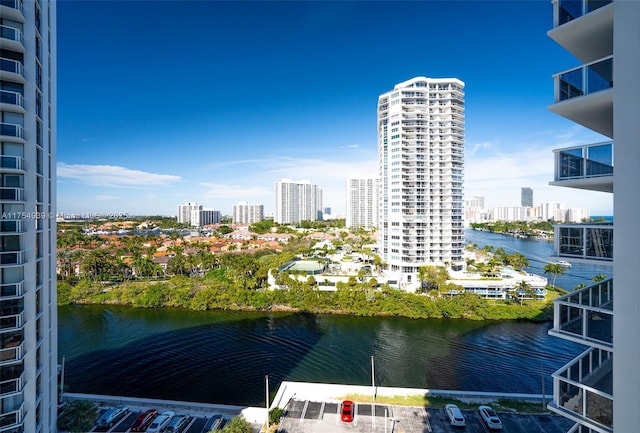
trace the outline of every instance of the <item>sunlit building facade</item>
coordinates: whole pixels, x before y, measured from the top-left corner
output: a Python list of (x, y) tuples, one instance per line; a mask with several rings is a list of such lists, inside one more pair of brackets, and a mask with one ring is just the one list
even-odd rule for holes
[(317, 186), (307, 181), (295, 181), (288, 179), (284, 179), (274, 184), (274, 222), (281, 224), (296, 224), (302, 221), (315, 221), (322, 220), (322, 189)]
[[(640, 172), (637, 165), (640, 160), (640, 33), (640, 1), (578, 1), (556, 0), (554, 4), (554, 26), (548, 35), (575, 56), (580, 66), (555, 75), (555, 101), (549, 110), (605, 136), (601, 142), (555, 150), (555, 185), (604, 192), (614, 192), (614, 222), (608, 224), (562, 225), (556, 228), (558, 255), (571, 259), (612, 263), (615, 280), (611, 278), (559, 298), (555, 302), (554, 325), (550, 334), (585, 345), (586, 351), (553, 374), (554, 396), (548, 408), (576, 422), (570, 432), (583, 433), (637, 432), (640, 425), (640, 317), (637, 310), (640, 303), (640, 225), (637, 218), (640, 213)], [(614, 228), (618, 235), (613, 243)]]
[(419, 267), (425, 265), (444, 265), (457, 270), (463, 267), (463, 232), (464, 118), (464, 83), (458, 79), (417, 77), (396, 85), (394, 89), (379, 95), (377, 119), (380, 191), (379, 237), (381, 258), (389, 265), (390, 281), (407, 290), (414, 290), (418, 285), (417, 275)]
[(55, 432), (58, 395), (57, 375), (56, 224), (56, 3), (45, 1), (1, 0), (0, 7), (0, 202), (2, 209), (0, 232), (0, 433), (28, 433)]
[(355, 178), (349, 177), (346, 182), (346, 224), (347, 228), (356, 228), (371, 229), (378, 227), (378, 207), (379, 183), (377, 178)]

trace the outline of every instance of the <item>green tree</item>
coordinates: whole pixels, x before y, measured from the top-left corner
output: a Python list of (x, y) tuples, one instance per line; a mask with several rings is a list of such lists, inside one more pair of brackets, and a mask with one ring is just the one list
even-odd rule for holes
[(517, 283), (513, 292), (519, 301), (522, 306), (525, 299), (530, 299), (535, 298), (536, 294), (535, 293), (535, 289), (533, 289), (531, 285), (525, 280), (521, 280), (518, 284)]
[(421, 283), (421, 286), (418, 292), (425, 293), (435, 290), (439, 293), (446, 283), (449, 278), (448, 272), (444, 266), (431, 266), (421, 266), (418, 270), (418, 277)]
[(597, 274), (599, 275), (595, 275), (591, 280), (596, 283), (603, 281), (607, 279), (607, 276), (604, 274)]
[(224, 433), (252, 433), (252, 428), (250, 423), (241, 417), (238, 416), (231, 419), (225, 426), (222, 431)]
[(71, 401), (66, 405), (63, 411), (58, 417), (57, 425), (60, 431), (79, 432), (87, 432), (91, 430), (98, 415), (98, 410), (95, 404), (92, 402), (84, 400)]
[(543, 270), (545, 274), (552, 274), (553, 276), (553, 281), (552, 286), (555, 287), (555, 284), (557, 276), (565, 273), (565, 269), (561, 264), (557, 263), (548, 263), (544, 266)]

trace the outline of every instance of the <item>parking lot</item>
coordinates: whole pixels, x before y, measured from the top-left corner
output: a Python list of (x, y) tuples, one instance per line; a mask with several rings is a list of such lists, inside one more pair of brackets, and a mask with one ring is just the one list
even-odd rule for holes
[[(432, 408), (377, 405), (356, 403), (353, 422), (345, 423), (340, 420), (340, 404), (335, 402), (320, 402), (305, 400), (291, 400), (287, 405), (284, 419), (279, 430), (282, 433), (360, 432), (413, 433), (450, 433), (454, 432), (485, 433), (489, 431), (476, 410), (461, 410), (466, 420), (465, 429), (451, 427), (443, 408)], [(573, 424), (563, 417), (553, 414), (529, 414), (499, 413), (505, 433), (564, 433), (570, 429)]]
[[(93, 428), (91, 432), (125, 433), (129, 432), (132, 425), (141, 412), (142, 411), (130, 411), (119, 421), (112, 427), (108, 430)], [(209, 418), (209, 417), (194, 416), (190, 418), (186, 428), (180, 433), (205, 433), (204, 428)]]

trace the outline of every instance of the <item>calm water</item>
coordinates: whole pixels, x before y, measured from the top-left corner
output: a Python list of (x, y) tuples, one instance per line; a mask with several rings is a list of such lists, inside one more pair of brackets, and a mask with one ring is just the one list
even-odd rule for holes
[[(523, 239), (517, 239), (511, 236), (504, 235), (472, 230), (465, 230), (465, 241), (471, 241), (476, 243), (481, 248), (486, 245), (491, 245), (497, 248), (501, 247), (508, 253), (520, 252), (528, 258), (530, 262), (530, 267), (525, 269), (528, 272), (548, 277), (550, 284), (553, 279), (553, 275), (545, 275), (543, 271), (544, 266), (548, 263), (558, 261), (550, 257), (554, 254), (553, 241), (546, 241)], [(557, 277), (556, 281), (556, 285), (567, 290), (571, 290), (581, 283), (590, 284), (592, 278), (596, 275), (603, 274), (611, 276), (612, 270), (612, 266), (602, 265), (596, 265), (580, 263), (572, 263), (572, 268), (566, 270), (566, 273)]]
[[(582, 351), (583, 347), (547, 336), (550, 325), (521, 322), (485, 322), (441, 320), (416, 320), (400, 318), (363, 318), (339, 316), (274, 313), (224, 312), (199, 312), (175, 309), (139, 309), (117, 306), (72, 306), (59, 308), (59, 354), (65, 356), (68, 391), (231, 404), (263, 405), (264, 376), (269, 375), (272, 391), (283, 380), (361, 384), (371, 384), (370, 356), (375, 357), (376, 385), (387, 386), (507, 392), (541, 393), (544, 370), (546, 394), (551, 390), (550, 374)], [(478, 232), (467, 232), (467, 238), (481, 245), (490, 244), (511, 252), (516, 248), (531, 259), (531, 271), (539, 273), (553, 249), (548, 242), (520, 240), (505, 236)], [(558, 277), (558, 284), (573, 287), (608, 268), (574, 266), (567, 275)]]

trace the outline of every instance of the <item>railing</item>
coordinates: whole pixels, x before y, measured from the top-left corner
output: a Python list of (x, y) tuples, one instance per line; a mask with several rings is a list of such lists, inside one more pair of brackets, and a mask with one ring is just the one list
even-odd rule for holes
[(4, 187), (0, 187), (0, 200), (17, 201), (24, 201), (24, 189), (22, 188)]
[(571, 362), (552, 375), (554, 383), (554, 397), (550, 407), (556, 412), (567, 416), (588, 426), (598, 427), (598, 431), (613, 431), (613, 405), (612, 352), (595, 348), (586, 351)]
[(0, 70), (7, 72), (18, 74), (24, 77), (24, 69), (22, 63), (11, 59), (0, 58)]
[(609, 56), (604, 58), (558, 74), (554, 75), (555, 89), (555, 101), (556, 103), (573, 98), (582, 96), (608, 89), (613, 87), (613, 57)]
[(12, 40), (18, 42), (22, 44), (23, 42), (23, 36), (21, 31), (17, 29), (8, 26), (0, 25), (0, 37), (4, 39)]
[(9, 169), (15, 169), (22, 170), (24, 166), (24, 160), (22, 157), (14, 156), (0, 156), (0, 168)]
[(0, 349), (0, 364), (7, 362), (12, 362), (21, 360), (23, 356), (24, 352), (24, 343), (19, 343), (17, 345)]
[(576, 147), (555, 150), (555, 181), (575, 179), (583, 179), (595, 177), (613, 176), (613, 142), (606, 142)]
[(24, 294), (24, 286), (23, 282), (14, 283), (4, 284), (0, 285), (0, 299), (20, 297)]
[(7, 104), (15, 105), (17, 106), (24, 107), (24, 98), (20, 93), (6, 90), (0, 90), (0, 103)]
[(7, 431), (14, 428), (19, 426), (23, 423), (24, 419), (24, 402), (22, 402), (19, 407), (15, 410), (11, 410), (9, 409), (5, 411), (3, 406), (3, 412), (0, 416), (0, 432)]
[(554, 27), (561, 25), (583, 16), (613, 2), (610, 0), (556, 0), (554, 3)]
[(13, 315), (5, 316), (0, 315), (0, 331), (4, 332), (13, 331), (21, 329), (24, 325), (24, 317), (23, 313)]
[(5, 396), (9, 394), (12, 394), (23, 391), (24, 379), (24, 372), (18, 377), (10, 380), (0, 381), (0, 396)]
[(573, 340), (586, 344), (595, 344), (605, 349), (611, 349), (613, 341), (613, 279), (608, 279), (582, 289), (575, 291), (556, 299), (554, 303), (554, 326), (548, 333), (563, 338), (569, 337)]
[(576, 258), (584, 260), (595, 260), (605, 262), (613, 262), (613, 241), (614, 229), (612, 223), (601, 223), (599, 224), (559, 224), (554, 227), (555, 247), (556, 253), (559, 257)]
[(22, 12), (23, 10), (23, 5), (22, 0), (0, 0), (0, 6), (10, 7), (11, 8), (16, 9)]
[(0, 123), (0, 136), (5, 136), (18, 138), (22, 139), (24, 134), (23, 127), (20, 125), (8, 123)]
[(0, 252), (0, 265), (16, 265), (23, 264), (25, 255), (23, 251), (11, 251), (9, 252)]

